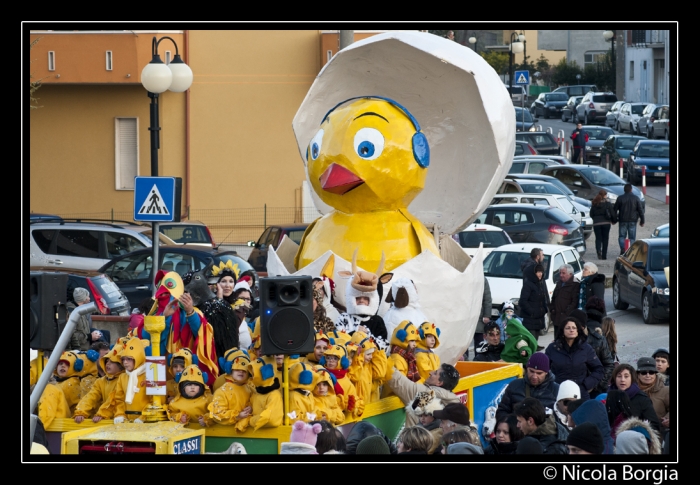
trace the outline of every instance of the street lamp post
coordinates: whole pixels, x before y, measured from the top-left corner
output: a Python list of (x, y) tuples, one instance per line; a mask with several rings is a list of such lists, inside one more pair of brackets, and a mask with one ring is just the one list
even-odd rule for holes
[(523, 42), (526, 37), (522, 34), (517, 34), (512, 31), (510, 41), (509, 69), (509, 85), (511, 89), (511, 96), (512, 94), (512, 89), (513, 85), (512, 81), (513, 73), (513, 56), (514, 54), (523, 52), (524, 48)]
[[(160, 129), (158, 104), (159, 94), (169, 90), (173, 92), (184, 92), (191, 86), (193, 79), (193, 73), (189, 66), (182, 61), (176, 42), (170, 37), (165, 36), (157, 40), (155, 35), (152, 40), (152, 61), (144, 67), (141, 73), (141, 81), (151, 100), (150, 109), (150, 122), (151, 176), (158, 177), (158, 163), (159, 135)], [(175, 45), (176, 53), (172, 61), (167, 65), (163, 63), (158, 53), (158, 44), (166, 38)], [(158, 222), (152, 222), (153, 261), (154, 269), (157, 265), (158, 259), (158, 246), (159, 236)]]
[(475, 37), (473, 36), (468, 39), (468, 40), (471, 45), (472, 43), (472, 47), (475, 53), (476, 52), (477, 52), (478, 39)]
[(615, 50), (616, 30), (608, 30), (603, 32), (603, 38), (607, 41), (611, 41), (611, 50), (612, 64), (614, 76), (615, 92), (617, 92), (616, 85), (616, 63)]

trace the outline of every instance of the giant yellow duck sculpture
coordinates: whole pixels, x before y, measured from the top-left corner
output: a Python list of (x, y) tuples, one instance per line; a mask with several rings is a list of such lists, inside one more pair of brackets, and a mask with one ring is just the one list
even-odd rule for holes
[(323, 201), (336, 209), (312, 223), (305, 233), (294, 263), (297, 268), (304, 267), (332, 248), (335, 253), (347, 259), (359, 249), (365, 267), (377, 267), (384, 251), (386, 255), (385, 268), (389, 271), (426, 250), (440, 256), (434, 237), (421, 222), (409, 213), (407, 207), (424, 187), (430, 158), (427, 140), (415, 118), (400, 104), (387, 98), (362, 97), (342, 102), (325, 116), (318, 131), (309, 144), (306, 155), (309, 178), (313, 189)]

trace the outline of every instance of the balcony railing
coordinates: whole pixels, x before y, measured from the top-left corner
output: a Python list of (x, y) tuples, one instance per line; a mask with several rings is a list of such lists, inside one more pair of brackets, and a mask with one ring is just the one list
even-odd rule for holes
[(630, 45), (634, 47), (660, 47), (666, 44), (668, 30), (631, 30), (631, 40)]

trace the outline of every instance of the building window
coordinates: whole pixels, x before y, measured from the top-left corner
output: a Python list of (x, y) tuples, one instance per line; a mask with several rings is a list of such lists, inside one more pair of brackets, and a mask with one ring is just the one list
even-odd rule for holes
[(647, 41), (646, 42), (647, 34), (647, 30), (632, 30), (632, 45), (638, 47), (646, 47)]
[(48, 51), (48, 70), (51, 71), (55, 71), (55, 51)]
[(172, 55), (171, 51), (165, 51), (165, 64), (168, 65), (169, 65), (172, 59)]
[(113, 70), (112, 61), (112, 51), (106, 51), (106, 70), (110, 71)]
[(634, 80), (634, 61), (630, 61), (629, 79), (632, 80)]
[(134, 190), (135, 178), (138, 174), (138, 118), (115, 118), (115, 160), (116, 190)]
[(605, 51), (589, 51), (584, 54), (584, 67), (590, 64), (594, 64), (600, 62), (604, 62), (606, 53)]

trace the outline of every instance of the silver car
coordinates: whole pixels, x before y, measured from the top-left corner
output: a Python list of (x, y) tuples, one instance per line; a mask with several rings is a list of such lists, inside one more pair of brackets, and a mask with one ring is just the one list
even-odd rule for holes
[(618, 132), (622, 133), (627, 130), (630, 133), (637, 133), (637, 123), (648, 103), (638, 102), (640, 103), (625, 103), (620, 110), (615, 127)]
[(617, 124), (617, 120), (621, 108), (625, 103), (625, 101), (616, 101), (612, 106), (606, 115), (605, 125), (612, 128), (615, 128)]

